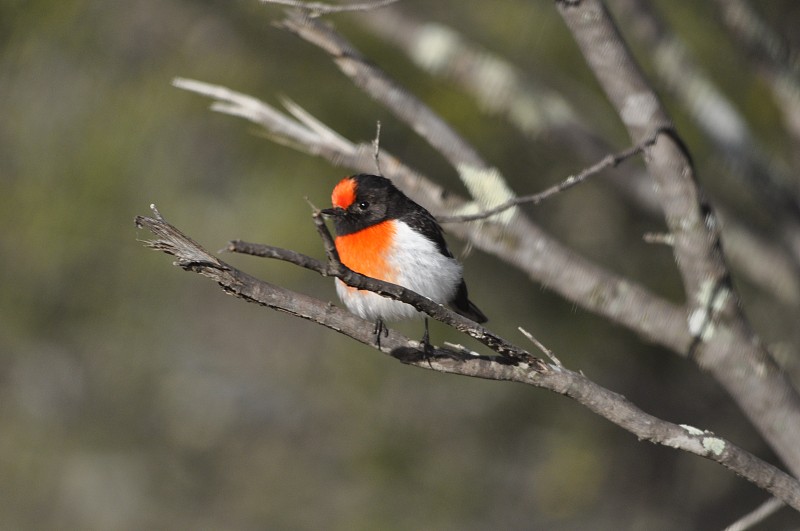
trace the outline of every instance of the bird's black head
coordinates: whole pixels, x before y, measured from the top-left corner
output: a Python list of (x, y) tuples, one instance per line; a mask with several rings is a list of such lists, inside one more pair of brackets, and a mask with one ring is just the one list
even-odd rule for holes
[(402, 209), (408, 199), (387, 178), (366, 174), (360, 174), (342, 179), (333, 190), (332, 197), (333, 208), (323, 210), (322, 213), (334, 217), (334, 224), (337, 234), (341, 236), (355, 232), (398, 216), (398, 209)]

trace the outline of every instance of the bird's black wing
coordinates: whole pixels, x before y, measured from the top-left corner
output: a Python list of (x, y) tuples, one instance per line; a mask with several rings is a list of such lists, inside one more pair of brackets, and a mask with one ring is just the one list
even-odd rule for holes
[(429, 238), (436, 246), (439, 251), (444, 255), (452, 258), (453, 254), (449, 250), (445, 241), (442, 230), (432, 214), (422, 207), (414, 203), (417, 208), (410, 211), (401, 216), (402, 221), (406, 223), (412, 228)]
[[(432, 240), (442, 254), (451, 258), (455, 258), (449, 250), (443, 235), (443, 231), (433, 216), (426, 210), (415, 203), (418, 208), (402, 216), (402, 220), (408, 224), (411, 228), (416, 230), (425, 235)], [(454, 298), (450, 303), (453, 309), (458, 313), (479, 323), (483, 323), (488, 320), (481, 310), (473, 303), (469, 300), (467, 288), (465, 283), (462, 279), (459, 285)]]

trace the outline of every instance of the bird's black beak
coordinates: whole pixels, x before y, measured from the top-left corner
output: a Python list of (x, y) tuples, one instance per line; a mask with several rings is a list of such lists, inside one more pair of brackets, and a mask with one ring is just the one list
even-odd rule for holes
[(344, 215), (345, 211), (345, 210), (339, 207), (336, 207), (332, 208), (322, 209), (320, 212), (324, 215), (338, 217)]

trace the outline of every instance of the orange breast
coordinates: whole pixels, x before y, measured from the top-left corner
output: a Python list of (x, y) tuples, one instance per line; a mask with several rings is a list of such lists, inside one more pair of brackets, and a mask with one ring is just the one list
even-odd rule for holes
[(394, 222), (390, 221), (385, 221), (354, 233), (343, 236), (336, 237), (335, 243), (341, 262), (352, 270), (370, 277), (394, 283), (394, 272), (387, 261), (387, 257), (395, 232)]

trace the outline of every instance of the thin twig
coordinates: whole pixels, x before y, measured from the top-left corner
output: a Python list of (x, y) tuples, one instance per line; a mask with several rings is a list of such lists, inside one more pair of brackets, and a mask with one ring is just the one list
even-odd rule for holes
[(277, 259), (288, 262), (319, 273), (324, 276), (329, 276), (330, 274), (326, 264), (312, 257), (290, 250), (263, 244), (252, 243), (240, 240), (233, 240), (221, 251), (249, 255), (259, 257)]
[(383, 176), (380, 164), (380, 144), (381, 126), (381, 122), (379, 119), (376, 123), (376, 134), (374, 139), (372, 143), (374, 150), (374, 159), (377, 172), (377, 175)]
[(574, 175), (568, 177), (559, 183), (539, 193), (512, 198), (504, 203), (488, 210), (473, 214), (446, 216), (438, 216), (436, 220), (442, 223), (459, 223), (485, 219), (513, 207), (524, 204), (531, 204), (536, 205), (553, 196), (585, 181), (590, 177), (597, 174), (606, 169), (614, 167), (644, 151), (648, 147), (655, 143), (662, 130), (658, 130), (655, 134), (638, 144), (616, 154), (610, 154), (591, 166)]
[(314, 208), (312, 211), (312, 218), (318, 233), (322, 241), (325, 252), (328, 259), (328, 267), (333, 273), (341, 271), (344, 267), (340, 260), (338, 252), (334, 240), (329, 231), (324, 221), (321, 211)]
[(549, 358), (551, 359), (556, 366), (563, 368), (563, 365), (559, 359), (555, 355), (552, 350), (548, 348), (544, 345), (529, 332), (525, 329), (521, 327), (518, 327), (518, 330)]

